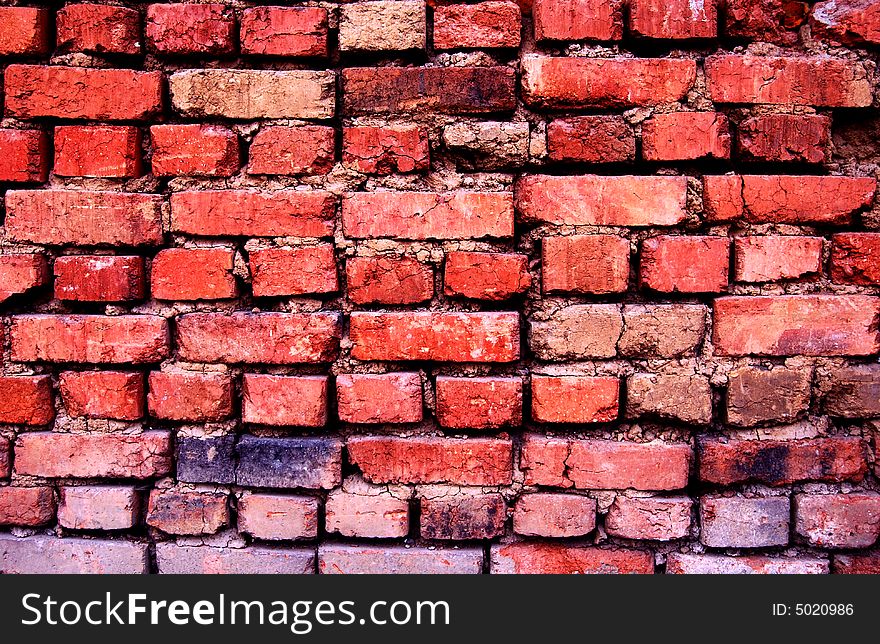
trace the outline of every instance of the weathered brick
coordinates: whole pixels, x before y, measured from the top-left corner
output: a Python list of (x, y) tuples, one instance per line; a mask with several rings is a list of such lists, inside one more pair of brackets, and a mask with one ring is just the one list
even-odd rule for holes
[(142, 175), (141, 150), (141, 134), (139, 129), (131, 126), (60, 126), (55, 128), (54, 141), (55, 150), (54, 173), (61, 176), (73, 176), (119, 178), (133, 178)]
[(623, 306), (623, 331), (617, 344), (618, 349), (622, 355), (637, 357), (675, 357), (694, 352), (704, 340), (706, 328), (707, 307), (702, 305), (684, 304), (628, 304)]
[(523, 221), (529, 223), (546, 223), (558, 225), (654, 226), (672, 226), (686, 219), (686, 178), (679, 176), (605, 176), (593, 175), (569, 176), (525, 175), (518, 180), (516, 186), (516, 206)]
[(327, 126), (299, 126), (295, 127), (277, 126), (270, 126), (261, 129), (254, 137), (250, 147), (248, 170), (248, 174), (282, 175), (325, 174), (331, 170), (334, 164), (335, 152), (335, 130)]
[(145, 72), (122, 69), (97, 69), (77, 67), (18, 65), (9, 65), (5, 72), (5, 108), (8, 115), (23, 118), (37, 118), (84, 119), (100, 121), (147, 120), (157, 115), (163, 108), (162, 73), (150, 71)]
[(513, 529), (515, 533), (526, 536), (532, 536), (558, 538), (585, 536), (596, 528), (596, 515), (597, 501), (591, 497), (571, 494), (531, 493), (520, 496), (516, 503), (513, 514)]
[(50, 163), (49, 140), (46, 134), (39, 130), (0, 129), (0, 181), (12, 183), (40, 183), (45, 181), (48, 177)]
[(811, 545), (826, 548), (861, 548), (873, 546), (880, 536), (880, 494), (872, 493), (851, 493), (847, 494), (796, 494), (794, 498), (795, 512), (795, 529), (798, 534), (806, 538)]
[(193, 483), (208, 483), (229, 484), (235, 482), (235, 451), (236, 437), (232, 435), (213, 437), (193, 437), (179, 436), (176, 442), (176, 474), (178, 480)]
[(568, 306), (558, 310), (546, 320), (530, 320), (529, 341), (531, 349), (539, 359), (550, 361), (576, 360), (590, 357), (599, 358), (615, 357), (617, 351), (616, 347), (623, 329), (623, 318), (619, 306), (611, 304), (586, 304)]
[(767, 114), (749, 118), (738, 124), (737, 152), (743, 158), (748, 160), (765, 161), (823, 163), (831, 158), (831, 120), (828, 116), (812, 115)]
[(493, 121), (464, 121), (450, 124), (443, 128), (442, 138), (444, 146), (455, 155), (456, 166), (461, 170), (501, 170), (519, 168), (528, 163), (531, 129), (529, 122), (522, 121), (511, 122)]
[(46, 432), (34, 432), (22, 434), (18, 437), (15, 448), (15, 470), (20, 474), (53, 478), (121, 478), (144, 479), (167, 475), (172, 470), (171, 437), (167, 431), (147, 431), (140, 434), (77, 434)]
[(409, 423), (421, 422), (423, 413), (423, 405), (421, 380), (418, 373), (389, 373), (385, 374), (341, 374), (336, 377), (338, 416), (341, 421), (358, 424)]
[(497, 301), (505, 300), (525, 292), (532, 282), (528, 270), (528, 257), (520, 254), (506, 253), (489, 253), (452, 251), (447, 254), (444, 270), (444, 292), (451, 296), (459, 296), (475, 299)]
[(648, 38), (669, 39), (702, 39), (715, 38), (717, 34), (717, 9), (715, 0), (704, 0), (697, 2), (691, 2), (687, 0), (630, 0), (630, 28), (634, 35)]
[(246, 492), (241, 495), (237, 506), (239, 532), (247, 534), (257, 539), (279, 541), (316, 538), (318, 530), (318, 499), (314, 497), (294, 496)]
[(161, 208), (162, 196), (149, 194), (64, 190), (47, 190), (43, 191), (11, 191), (6, 193), (6, 233), (11, 240), (54, 245), (102, 245), (125, 246), (157, 245), (162, 242)]
[(50, 11), (42, 8), (9, 6), (0, 8), (0, 56), (17, 56), (46, 54), (50, 49)]
[(149, 128), (152, 144), (152, 171), (155, 176), (231, 176), (237, 172), (240, 165), (238, 139), (234, 132), (225, 127), (209, 125), (159, 125)]
[(490, 0), (473, 4), (440, 5), (434, 8), (434, 22), (433, 41), (435, 49), (440, 50), (463, 48), (503, 48), (518, 47), (520, 43), (521, 19), (520, 7), (517, 3), (508, 1)]
[(428, 360), (439, 362), (512, 362), (519, 359), (519, 319), (516, 313), (491, 312), (471, 313), (445, 312), (417, 312), (383, 313), (353, 312), (350, 316), (349, 336), (352, 343), (351, 357), (360, 360)]
[(824, 481), (835, 482), (861, 479), (867, 470), (862, 439), (853, 437), (831, 437), (790, 441), (768, 440), (743, 440), (724, 442), (714, 439), (706, 439), (700, 442), (699, 457), (699, 470), (700, 480), (721, 485), (752, 481), (775, 485), (785, 485), (800, 481)]
[(404, 257), (376, 256), (372, 257), (351, 257), (346, 260), (347, 297), (356, 304), (414, 304), (430, 300), (434, 292), (434, 273), (432, 267), (415, 259)]
[(556, 161), (599, 163), (625, 162), (634, 160), (636, 148), (635, 137), (632, 129), (621, 116), (576, 116), (556, 119), (550, 122), (547, 128), (547, 142), (549, 159)]
[(806, 20), (810, 5), (799, 0), (726, 0), (724, 15), (724, 31), (729, 37), (744, 38), (786, 45), (792, 45), (798, 41), (798, 29)]
[(766, 282), (799, 278), (812, 274), (820, 273), (822, 269), (823, 238), (819, 237), (769, 235), (738, 237), (734, 240), (734, 280), (742, 282)]
[(870, 296), (854, 295), (828, 295), (824, 294), (757, 297), (725, 297), (714, 301), (714, 328), (713, 341), (717, 353), (724, 355), (869, 355), (877, 352), (880, 342), (873, 320), (880, 312), (880, 301)]
[(0, 302), (4, 301), (15, 295), (23, 294), (32, 289), (46, 284), (49, 280), (49, 271), (45, 255), (38, 253), (31, 253), (27, 254), (0, 255)]
[(342, 52), (424, 50), (426, 45), (426, 4), (421, 0), (374, 0), (341, 5), (339, 28), (339, 47)]
[(159, 573), (184, 575), (247, 574), (280, 575), (301, 574), (313, 574), (315, 569), (315, 549), (288, 548), (282, 549), (253, 546), (245, 548), (224, 548), (205, 545), (189, 546), (166, 542), (156, 544), (156, 557)]
[(714, 55), (707, 58), (704, 63), (710, 97), (717, 103), (810, 105), (818, 107), (868, 107), (873, 99), (870, 81), (862, 64), (848, 60), (828, 57), (792, 56)]
[(553, 57), (529, 55), (522, 58), (522, 92), (525, 103), (536, 108), (571, 108), (596, 107), (617, 108), (668, 103), (682, 99), (694, 83), (696, 76), (696, 65), (694, 60), (665, 58), (605, 58)]
[(495, 377), (463, 378), (438, 376), (436, 380), (436, 413), (439, 424), (444, 428), (469, 429), (493, 429), (519, 426), (522, 421), (522, 380), (518, 377)]
[(143, 374), (136, 372), (108, 371), (64, 371), (59, 374), (59, 388), (65, 408), (69, 416), (126, 420), (137, 420), (143, 417), (145, 405), (145, 387)]
[(322, 574), (480, 574), (482, 570), (483, 554), (480, 548), (459, 548), (446, 550), (437, 548), (394, 546), (369, 546), (334, 544), (325, 544), (318, 548), (318, 571)]
[(880, 285), (880, 233), (842, 233), (832, 236), (831, 255), (831, 277), (834, 282), (870, 286)]
[(332, 489), (341, 483), (342, 443), (338, 438), (264, 438), (252, 436), (242, 436), (237, 445), (238, 462), (236, 470), (237, 485), (249, 487)]
[(602, 41), (619, 40), (623, 38), (623, 2), (619, 0), (535, 0), (533, 6), (535, 40), (598, 40)]
[(198, 248), (166, 248), (157, 253), (152, 262), (150, 279), (153, 297), (159, 300), (211, 300), (232, 298), (236, 296), (238, 291), (233, 271), (234, 265), (234, 251), (227, 247), (200, 247)]
[(880, 9), (875, 3), (868, 0), (825, 0), (814, 5), (810, 17), (810, 24), (812, 34), (849, 45), (864, 43), (880, 44)]
[(640, 282), (643, 287), (664, 293), (683, 292), (721, 292), (727, 289), (730, 251), (729, 238), (713, 236), (677, 236), (653, 236), (642, 243), (640, 271)]
[(51, 423), (55, 416), (51, 380), (50, 376), (0, 376), (0, 423), (37, 426)]
[(739, 426), (752, 426), (764, 422), (783, 423), (793, 421), (808, 410), (810, 406), (812, 373), (810, 369), (797, 369), (778, 366), (765, 369), (757, 366), (745, 366), (730, 373), (727, 394), (727, 422)]
[(308, 314), (267, 312), (263, 313), (192, 313), (177, 317), (177, 343), (180, 357), (186, 360), (202, 362), (289, 364), (296, 363), (329, 362), (334, 359), (338, 350), (341, 332), (339, 315), (333, 312)]
[(474, 438), (460, 439), (435, 437), (353, 436), (348, 439), (347, 446), (350, 461), (360, 469), (367, 480), (376, 483), (409, 483), (422, 484), (445, 483), (461, 485), (505, 485), (510, 483), (512, 475), (512, 445), (509, 439)]
[(164, 54), (208, 54), (215, 55), (232, 53), (235, 48), (235, 21), (232, 11), (222, 4), (181, 4), (152, 4), (147, 7), (145, 31), (148, 46), (152, 51)]
[(618, 378), (602, 376), (548, 376), (534, 374), (531, 379), (532, 409), (532, 419), (538, 422), (549, 423), (583, 423), (610, 422), (617, 419), (619, 410), (619, 396), (620, 384)]
[(324, 376), (282, 376), (258, 374), (244, 374), (242, 389), (242, 422), (280, 426), (323, 427), (328, 421), (327, 401), (328, 391), (328, 378)]
[(635, 373), (627, 379), (627, 414), (630, 418), (646, 415), (696, 424), (710, 424), (712, 417), (712, 391), (707, 377), (692, 373)]
[(605, 518), (605, 530), (609, 535), (627, 539), (659, 541), (668, 541), (687, 537), (690, 532), (692, 501), (689, 497), (631, 497), (617, 495)]
[(176, 371), (169, 372), (154, 371), (149, 374), (148, 410), (151, 416), (165, 420), (201, 422), (222, 420), (232, 415), (233, 384), (229, 375), (220, 373), (207, 373)]
[(542, 241), (542, 289), (544, 293), (576, 293), (580, 294), (593, 293), (616, 293), (626, 291), (629, 275), (630, 242), (615, 235), (546, 236)]
[(285, 71), (241, 69), (196, 69), (172, 73), (168, 78), (172, 105), (179, 114), (189, 117), (220, 117), (240, 120), (301, 118), (306, 119), (328, 119), (335, 115), (335, 73), (330, 71), (292, 70)]
[(148, 544), (138, 543), (119, 540), (64, 538), (40, 535), (23, 538), (16, 538), (10, 535), (1, 535), (0, 540), (0, 572), (7, 574), (145, 574), (148, 569)]
[(63, 7), (56, 13), (56, 43), (59, 49), (63, 51), (105, 54), (118, 54), (135, 55), (141, 53), (140, 14), (137, 10), (125, 7), (94, 4), (75, 4)]
[(448, 540), (463, 540), (490, 539), (503, 534), (507, 514), (504, 500), (500, 493), (486, 493), (458, 488), (447, 490), (425, 490), (420, 501), (420, 535), (425, 539)]
[(727, 116), (717, 112), (678, 112), (656, 114), (644, 123), (642, 129), (643, 155), (646, 160), (655, 161), (670, 161), (706, 158), (728, 159), (730, 157), (731, 141)]
[(880, 574), (880, 556), (876, 553), (866, 553), (862, 554), (840, 554), (834, 556), (833, 570), (834, 574)]
[(303, 191), (297, 190), (266, 191), (251, 189), (239, 190), (211, 190), (178, 192), (171, 195), (171, 226), (173, 231), (204, 236), (233, 236), (266, 237), (296, 236), (301, 237), (327, 237), (332, 235), (335, 209), (335, 199), (331, 193), (320, 190)]
[(747, 498), (739, 497), (703, 496), (700, 501), (701, 542), (708, 547), (727, 548), (752, 548), (787, 545), (789, 540), (790, 503), (788, 497)]
[(147, 525), (170, 535), (194, 535), (213, 534), (229, 523), (230, 517), (226, 493), (172, 489), (153, 489), (150, 494), (146, 518)]
[(825, 413), (837, 417), (852, 418), (880, 416), (880, 366), (872, 364), (844, 366), (832, 369), (829, 374), (821, 379), (820, 386), (822, 393), (822, 408)]
[(4, 479), (9, 477), (11, 472), (11, 442), (7, 439), (0, 436), (0, 479)]
[(55, 502), (53, 488), (49, 487), (22, 487), (12, 485), (0, 487), (0, 526), (40, 527), (54, 521), (55, 515)]
[(71, 256), (57, 257), (54, 262), (54, 293), (56, 298), (60, 300), (92, 302), (107, 302), (130, 301), (143, 299), (145, 292), (145, 279), (143, 258), (136, 256), (75, 255)]
[(328, 495), (325, 506), (325, 527), (327, 532), (339, 534), (346, 537), (365, 538), (398, 538), (407, 536), (409, 529), (409, 505), (406, 497), (389, 490), (386, 486), (375, 486), (358, 479), (350, 479), (345, 481), (342, 488), (335, 489)]
[(710, 554), (692, 554), (670, 553), (667, 562), (667, 574), (674, 574), (805, 574), (829, 574), (829, 564), (826, 559), (810, 557), (806, 558), (793, 558), (778, 556), (773, 557), (754, 555), (731, 556)]
[(403, 173), (426, 170), (430, 168), (429, 144), (427, 134), (423, 128), (413, 125), (366, 126), (345, 127), (342, 131), (343, 145), (343, 153), (342, 160), (345, 167), (367, 174), (391, 174), (396, 172)]
[(249, 254), (253, 296), (261, 297), (331, 293), (338, 289), (334, 247), (330, 244), (323, 244), (315, 246), (266, 248), (252, 251)]
[(654, 559), (650, 552), (638, 550), (612, 549), (554, 543), (529, 542), (492, 546), (490, 568), (491, 574), (654, 574)]
[(100, 486), (61, 487), (58, 511), (58, 521), (61, 526), (75, 530), (129, 530), (137, 524), (140, 510), (140, 497), (136, 488), (129, 486)]
[(448, 114), (478, 114), (514, 111), (516, 105), (515, 96), (516, 77), (513, 68), (495, 66), (491, 67), (429, 67), (407, 68), (400, 67), (348, 68), (343, 70), (343, 102), (345, 114), (354, 115), (360, 114), (409, 113), (417, 109)]
[(535, 434), (527, 434), (524, 439), (519, 467), (525, 472), (525, 484), (584, 489), (609, 489), (672, 490), (684, 488), (687, 482), (692, 451), (686, 444), (620, 442), (605, 440), (553, 438)]
[(312, 7), (284, 7), (271, 6), (247, 8), (240, 15), (240, 27), (241, 49), (243, 54), (292, 57), (326, 57), (328, 53), (328, 17), (326, 8)]

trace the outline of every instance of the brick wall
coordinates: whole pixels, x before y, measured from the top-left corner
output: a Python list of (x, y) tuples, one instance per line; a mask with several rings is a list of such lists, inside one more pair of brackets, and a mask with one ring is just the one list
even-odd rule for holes
[(0, 189), (4, 195), (0, 283), (4, 336), (0, 407), (0, 572), (879, 572), (880, 501), (874, 459), (880, 419), (880, 205), (874, 205), (880, 148), (876, 90), (880, 5), (869, 0), (807, 2), (759, 0), (546, 0), (452, 4), (402, 0), (276, 6), (243, 1), (160, 4), (98, 1), (0, 6), (3, 119), (0, 128)]

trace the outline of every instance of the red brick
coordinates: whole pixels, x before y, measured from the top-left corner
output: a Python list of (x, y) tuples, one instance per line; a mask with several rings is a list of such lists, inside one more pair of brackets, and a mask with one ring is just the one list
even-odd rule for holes
[(667, 574), (695, 574), (708, 575), (731, 574), (829, 574), (828, 560), (814, 557), (804, 558), (794, 558), (779, 556), (742, 555), (732, 556), (709, 554), (690, 554), (670, 553), (667, 562)]
[(831, 159), (831, 120), (828, 116), (809, 115), (767, 114), (749, 118), (741, 122), (738, 127), (737, 150), (739, 155), (746, 160), (766, 161), (822, 163)]
[(338, 289), (334, 248), (331, 244), (322, 244), (317, 246), (301, 247), (276, 247), (250, 251), (249, 256), (253, 295), (259, 297), (332, 293)]
[(434, 47), (438, 50), (462, 48), (514, 48), (520, 45), (521, 18), (520, 7), (515, 2), (491, 0), (475, 4), (439, 5), (434, 9)]
[(52, 487), (28, 487), (6, 486), (0, 488), (0, 525), (13, 526), (38, 527), (52, 522), (55, 516), (55, 502)]
[(328, 21), (326, 9), (317, 7), (252, 7), (241, 12), (240, 32), (242, 53), (254, 55), (296, 57), (326, 57), (328, 53)]
[(880, 233), (842, 233), (832, 236), (831, 257), (831, 277), (834, 282), (871, 286), (880, 284)]
[(235, 50), (235, 21), (231, 10), (221, 4), (182, 4), (152, 4), (147, 7), (145, 32), (148, 46), (152, 51), (165, 54), (228, 54)]
[(525, 484), (582, 489), (609, 489), (672, 490), (684, 488), (687, 483), (692, 449), (685, 444), (619, 442), (608, 440), (593, 440), (554, 438), (533, 434), (525, 435), (519, 467), (525, 472)]
[(431, 491), (426, 493), (431, 496), (423, 496), (420, 501), (420, 533), (423, 539), (449, 540), (465, 540), (490, 539), (502, 535), (507, 516), (504, 498), (498, 493), (484, 493), (454, 489), (447, 494)]
[(796, 279), (821, 272), (822, 266), (823, 238), (819, 237), (769, 235), (759, 236), (737, 237), (734, 242), (734, 279), (740, 282), (766, 282), (789, 279)]
[(145, 293), (145, 280), (143, 258), (136, 256), (97, 256), (77, 255), (73, 256), (56, 257), (54, 264), (54, 293), (56, 298), (61, 300), (95, 302), (112, 302), (138, 300), (143, 298)]
[(361, 126), (343, 128), (343, 166), (367, 174), (382, 174), (405, 173), (426, 170), (430, 168), (429, 144), (427, 134), (421, 127), (411, 125)]
[(644, 416), (681, 421), (685, 423), (708, 425), (712, 420), (712, 392), (709, 380), (706, 376), (687, 371), (679, 373), (672, 371), (668, 372), (634, 373), (627, 378), (627, 416), (633, 418)]
[(668, 226), (677, 224), (687, 218), (686, 205), (687, 179), (680, 176), (606, 176), (592, 175), (570, 176), (526, 175), (519, 179), (516, 186), (517, 209), (525, 222), (546, 223), (560, 225), (653, 226)]
[(534, 0), (533, 13), (535, 40), (595, 40), (606, 41), (623, 39), (623, 2), (619, 0)]
[(798, 28), (805, 22), (809, 7), (808, 3), (797, 0), (726, 0), (724, 30), (728, 36), (789, 45), (796, 43), (798, 39)]
[(150, 494), (146, 520), (147, 525), (171, 535), (192, 535), (213, 534), (229, 523), (229, 513), (226, 494), (222, 493), (169, 489), (153, 489)]
[(624, 292), (628, 289), (630, 244), (627, 239), (613, 235), (604, 235), (598, 234), (560, 237), (544, 237), (542, 241), (542, 288), (544, 293), (576, 293), (581, 294), (596, 293), (600, 294)]
[(152, 159), (152, 173), (157, 176), (217, 176), (226, 177), (234, 175), (239, 170), (240, 158), (237, 135), (229, 128), (210, 125), (157, 125), (150, 128), (153, 152)]
[(238, 289), (233, 273), (234, 263), (234, 250), (226, 247), (203, 248), (167, 248), (160, 251), (153, 260), (151, 270), (151, 287), (153, 297), (159, 300), (209, 300), (233, 298), (237, 295)]
[(642, 244), (640, 275), (640, 282), (642, 287), (665, 293), (680, 292), (722, 292), (727, 288), (729, 263), (729, 239), (725, 237), (697, 236), (659, 236), (647, 239)]
[(481, 313), (429, 312), (371, 313), (354, 311), (350, 317), (351, 356), (358, 360), (430, 360), (440, 362), (512, 362), (519, 359), (519, 319), (517, 313), (489, 312)]
[(56, 245), (108, 245), (123, 246), (156, 245), (162, 242), (161, 208), (162, 196), (150, 194), (61, 190), (11, 191), (6, 193), (6, 233), (11, 240)]
[(551, 423), (581, 423), (610, 422), (618, 418), (620, 384), (618, 378), (601, 376), (548, 376), (534, 374), (531, 379), (532, 407), (532, 419), (538, 422)]
[(341, 374), (336, 377), (338, 412), (340, 421), (358, 424), (411, 423), (421, 422), (423, 415), (423, 407), (421, 381), (419, 373), (389, 373), (385, 374)]
[(728, 297), (716, 299), (714, 305), (714, 327), (713, 342), (719, 355), (868, 355), (877, 353), (880, 343), (874, 321), (880, 310), (880, 300), (869, 296), (853, 295), (787, 295), (771, 297)]
[(614, 304), (585, 304), (564, 307), (539, 320), (530, 320), (529, 344), (538, 359), (549, 361), (582, 360), (587, 357), (610, 358), (617, 355), (617, 344), (623, 333), (623, 319), (619, 305)]
[(787, 545), (789, 541), (790, 502), (788, 497), (744, 498), (743, 497), (703, 496), (700, 501), (701, 542), (708, 547), (721, 548), (751, 548), (781, 546)]
[(652, 553), (639, 550), (611, 549), (555, 543), (530, 542), (491, 546), (491, 574), (654, 574), (654, 558)]
[(880, 7), (871, 0), (826, 0), (813, 6), (810, 18), (811, 32), (814, 36), (830, 39), (849, 45), (863, 43), (880, 44)]
[(436, 380), (436, 413), (439, 424), (444, 428), (465, 429), (490, 429), (519, 426), (522, 421), (522, 380), (518, 377), (492, 377), (462, 378), (438, 376)]
[(162, 317), (150, 315), (125, 315), (113, 316), (91, 315), (44, 315), (38, 314), (13, 317), (9, 333), (11, 341), (11, 357), (13, 361), (30, 362), (130, 363), (135, 364), (158, 362), (167, 357), (169, 352), (169, 338), (167, 321)]
[(5, 56), (47, 54), (51, 48), (50, 39), (50, 11), (43, 9), (24, 7), (9, 7), (0, 7), (0, 55)]
[(18, 424), (36, 426), (51, 423), (55, 416), (51, 380), (50, 376), (0, 376), (0, 423), (9, 424)]
[(11, 444), (8, 439), (0, 437), (0, 479), (4, 479), (9, 477), (11, 472)]
[(478, 548), (458, 548), (445, 550), (433, 547), (391, 546), (372, 546), (336, 544), (327, 544), (319, 546), (318, 557), (318, 569), (321, 574), (480, 574), (482, 570), (483, 551)]
[(141, 152), (141, 134), (139, 128), (127, 126), (63, 126), (55, 128), (55, 148), (54, 173), (61, 176), (107, 177), (112, 178), (133, 178), (142, 175)]
[(56, 66), (11, 65), (5, 71), (6, 111), (8, 115), (23, 118), (51, 117), (65, 119), (84, 119), (102, 121), (133, 120), (148, 120), (161, 112), (163, 104), (162, 93), (162, 74), (158, 72), (143, 72), (124, 69), (98, 69)]
[(177, 335), (178, 351), (181, 359), (198, 362), (288, 364), (331, 362), (337, 355), (341, 333), (340, 316), (335, 313), (229, 313), (190, 313), (177, 318)]
[(61, 487), (58, 511), (58, 523), (65, 528), (76, 530), (129, 530), (137, 524), (140, 508), (140, 495), (135, 487), (125, 486), (101, 486)]
[(357, 239), (384, 237), (416, 240), (439, 239), (462, 239), (492, 237), (511, 237), (513, 233), (513, 201), (511, 193), (461, 191), (444, 193), (383, 191), (379, 192), (356, 192), (347, 194), (342, 200), (342, 222), (346, 236)]
[(346, 269), (347, 293), (350, 300), (357, 304), (414, 304), (429, 300), (433, 297), (434, 287), (434, 275), (432, 267), (413, 258), (400, 257), (373, 256), (375, 257), (351, 257), (346, 260)]
[(139, 434), (116, 434), (112, 433), (78, 434), (47, 432), (31, 432), (19, 435), (15, 449), (15, 469), (18, 474), (57, 478), (121, 478), (144, 479), (167, 475), (172, 470), (172, 449), (170, 432), (162, 431), (149, 431)]
[(57, 46), (61, 51), (136, 55), (141, 53), (140, 16), (137, 10), (124, 7), (95, 4), (77, 4), (64, 6), (56, 13)]
[(549, 158), (555, 161), (601, 163), (625, 162), (634, 160), (636, 147), (634, 134), (632, 129), (621, 116), (579, 116), (552, 120), (547, 128), (547, 141)]
[(519, 535), (558, 538), (585, 536), (595, 529), (597, 502), (592, 497), (569, 494), (531, 493), (522, 495), (517, 501), (513, 513), (513, 531)]
[(373, 483), (401, 483), (422, 484), (445, 483), (461, 485), (492, 486), (509, 484), (512, 479), (512, 445), (510, 439), (478, 438), (459, 439), (439, 437), (351, 436), (346, 443), (350, 461), (362, 471), (365, 478)]
[(626, 539), (664, 541), (686, 538), (690, 533), (692, 501), (687, 497), (654, 497), (642, 498), (617, 495), (605, 518), (605, 530), (609, 535)]
[(520, 254), (504, 253), (488, 253), (451, 251), (446, 256), (444, 275), (445, 294), (452, 296), (459, 296), (475, 299), (495, 301), (501, 301), (525, 292), (532, 282), (528, 270), (528, 257)]
[(744, 366), (730, 372), (727, 393), (727, 423), (740, 426), (752, 426), (764, 422), (782, 423), (793, 421), (810, 409), (812, 372), (809, 368), (789, 368), (779, 365), (771, 368), (765, 368), (761, 366)]
[(787, 485), (794, 482), (811, 480), (835, 482), (861, 479), (867, 470), (862, 440), (858, 438), (840, 437), (788, 441), (768, 440), (744, 440), (725, 442), (708, 438), (700, 443), (699, 458), (699, 474), (701, 480), (720, 485), (754, 481), (774, 485)]
[(334, 167), (335, 157), (335, 129), (327, 126), (300, 126), (294, 127), (270, 126), (261, 129), (254, 138), (250, 146), (248, 170), (248, 174), (285, 175), (316, 174), (320, 175), (328, 173)]
[(50, 161), (49, 142), (47, 135), (39, 130), (28, 130), (0, 129), (0, 181), (14, 183), (44, 182), (48, 177)]
[(320, 190), (283, 190), (272, 192), (249, 189), (245, 190), (217, 190), (178, 192), (171, 195), (171, 209), (172, 231), (207, 236), (236, 236), (271, 237), (288, 236), (311, 237), (332, 237), (334, 227), (335, 199), (331, 193)]
[(880, 535), (880, 494), (872, 493), (851, 493), (847, 494), (796, 494), (794, 498), (796, 532), (807, 539), (811, 545), (824, 548), (862, 548), (874, 545)]
[(409, 531), (409, 505), (406, 498), (399, 498), (390, 493), (382, 486), (372, 486), (363, 482), (353, 485), (346, 481), (343, 487), (329, 493), (325, 506), (325, 525), (327, 532), (349, 537), (364, 538), (397, 538), (406, 537)]
[(880, 365), (873, 363), (861, 365), (847, 365), (834, 368), (820, 378), (820, 392), (822, 396), (822, 411), (834, 417), (855, 418), (880, 416)]
[(880, 574), (880, 554), (874, 552), (861, 554), (835, 555), (833, 569), (835, 574), (857, 574), (870, 575)]
[(650, 38), (667, 39), (696, 39), (715, 38), (717, 34), (717, 9), (715, 0), (702, 0), (695, 2), (687, 0), (630, 0), (630, 28), (634, 35)]
[(105, 418), (123, 420), (138, 420), (144, 416), (145, 387), (143, 374), (139, 373), (108, 371), (90, 371), (84, 372), (66, 371), (59, 374), (59, 388), (67, 413), (71, 416), (84, 416), (94, 418)]
[(714, 55), (704, 60), (710, 98), (717, 103), (810, 105), (818, 107), (868, 107), (873, 101), (871, 86), (865, 69), (861, 64), (849, 60), (826, 57), (790, 56)]
[(845, 224), (850, 222), (854, 213), (873, 202), (877, 183), (875, 179), (866, 177), (820, 176), (773, 176), (753, 175), (739, 176), (704, 176), (704, 205), (709, 220), (715, 222), (743, 219), (751, 223), (791, 223)]
[(516, 104), (515, 95), (516, 75), (511, 67), (492, 66), (488, 67), (401, 67), (347, 68), (342, 71), (344, 112), (350, 115), (385, 113), (411, 113), (414, 109), (449, 114), (477, 114), (513, 111)]
[(245, 548), (232, 548), (202, 545), (178, 545), (172, 542), (164, 542), (156, 544), (156, 557), (159, 574), (197, 575), (204, 574), (237, 574), (292, 575), (313, 574), (315, 570), (315, 548), (287, 548), (281, 549), (251, 545)]
[(278, 541), (316, 538), (318, 530), (318, 499), (314, 497), (290, 496), (285, 495), (244, 492), (237, 503), (239, 532), (250, 535), (254, 538), (273, 541)]
[(242, 422), (280, 426), (313, 427), (324, 427), (328, 422), (328, 378), (324, 376), (281, 376), (257, 374), (245, 374), (242, 389), (243, 403)]
[(0, 302), (4, 301), (15, 295), (22, 294), (33, 288), (45, 285), (49, 278), (49, 271), (45, 255), (37, 253), (29, 254), (0, 255)]
[(535, 108), (590, 107), (617, 108), (667, 103), (681, 100), (691, 88), (696, 78), (696, 62), (688, 59), (613, 58), (549, 57), (531, 55), (522, 59), (522, 87), (523, 101)]
[(678, 112), (656, 114), (643, 124), (642, 133), (644, 159), (651, 161), (667, 161), (709, 158), (728, 159), (730, 155), (731, 141), (727, 116), (716, 112)]
[(233, 383), (228, 375), (219, 373), (175, 372), (164, 372), (154, 371), (149, 374), (149, 392), (147, 401), (150, 415), (156, 418), (166, 420), (200, 422), (218, 421), (229, 417), (233, 410)]

